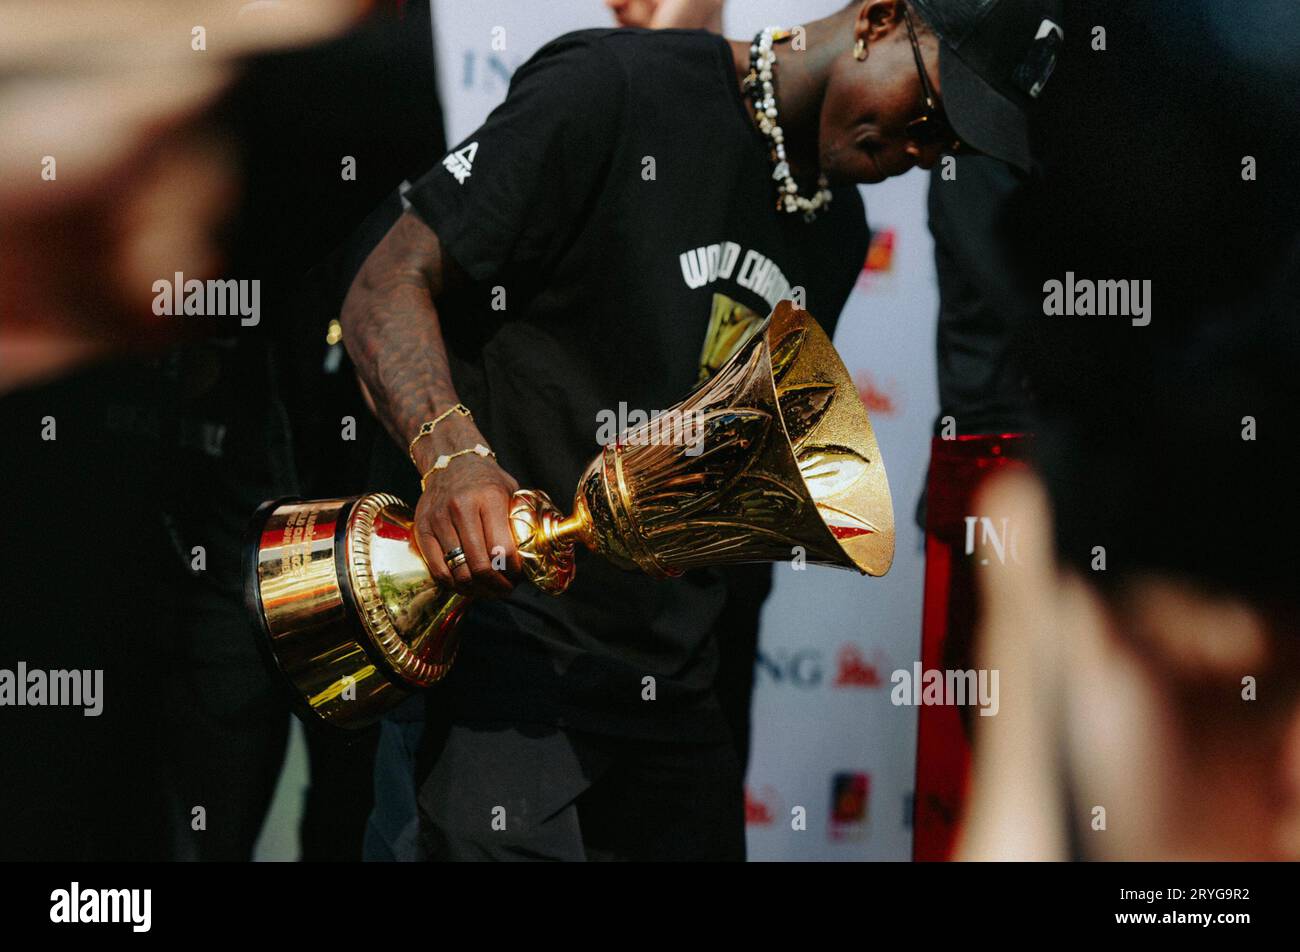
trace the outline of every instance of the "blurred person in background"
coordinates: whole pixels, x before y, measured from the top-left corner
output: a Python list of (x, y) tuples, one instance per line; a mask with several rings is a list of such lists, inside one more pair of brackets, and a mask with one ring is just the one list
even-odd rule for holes
[(716, 33), (722, 33), (725, 0), (603, 0), (620, 26), (656, 29), (674, 28), (681, 29), (701, 29)]
[(1300, 565), (1290, 540), (1300, 528), (1294, 480), (1299, 465), (1300, 395), (1295, 368), (1300, 359), (1300, 247), (1297, 243), (1288, 286), (1273, 301), (1244, 301), (1227, 313), (1182, 316), (1180, 326), (1136, 342), (1128, 331), (1095, 326), (1038, 333), (1032, 360), (1059, 384), (1040, 383), (1034, 473), (994, 477), (979, 497), (978, 510), (1012, 526), (1017, 558), (982, 575), (984, 605), (977, 659), (982, 668), (999, 669), (1002, 698), (998, 716), (977, 720), (973, 790), (959, 856), (970, 859), (1300, 860), (1300, 600), (1295, 582)]
[[(33, 859), (250, 859), (282, 765), (289, 723), (287, 695), (261, 664), (243, 601), (240, 542), (251, 512), (266, 497), (362, 492), (369, 420), (337, 339), (327, 343), (328, 326), (366, 249), (345, 242), (371, 209), (441, 154), (444, 144), (434, 78), (428, 4), (282, 3), (158, 4), (157, 15), (142, 22), (138, 5), (8, 5), (0, 57), (14, 70), (24, 63), (34, 79), (2, 87), (6, 182), (1, 192), (7, 253), (0, 262), (4, 399), (0, 404), (5, 484), (26, 502), (7, 521), (3, 666), (103, 671), (103, 710), (93, 718), (63, 707), (6, 709), (5, 856)], [(358, 858), (370, 799), (371, 737), (349, 747), (312, 735), (308, 744), (313, 767), (300, 840), (305, 858)], [(201, 279), (217, 275), (260, 282), (260, 312), (245, 325), (238, 316), (157, 314), (155, 279)], [(207, 25), (202, 52), (189, 47), (195, 23)], [(344, 416), (356, 419), (355, 440), (344, 435)]]
[[(1300, 563), (1292, 538), (1300, 527), (1295, 475), (1300, 467), (1300, 224), (1300, 185), (1291, 172), (1300, 139), (1300, 8), (1272, 0), (1229, 9), (1209, 0), (1151, 1), (1066, 14), (1093, 41), (1104, 24), (1106, 52), (1064, 60), (1056, 109), (1042, 121), (1043, 173), (1010, 207), (1016, 273), (1045, 306), (1020, 321), (1012, 340), (1032, 396), (1033, 470), (997, 477), (980, 494), (976, 510), (1009, 527), (1017, 556), (980, 572), (983, 599), (976, 662), (1002, 672), (1000, 712), (976, 721), (973, 786), (957, 856), (968, 859), (1251, 860), (1300, 858)], [(1067, 276), (1147, 283), (1147, 314), (1065, 316), (1046, 308), (1047, 294)]]
[(180, 375), (168, 350), (185, 341), (199, 341), (231, 318), (161, 317), (153, 308), (156, 281), (179, 272), (197, 280), (217, 276), (229, 259), (228, 231), (243, 190), (240, 156), (215, 112), (251, 56), (322, 41), (346, 31), (363, 11), (357, 0), (281, 4), (250, 11), (241, 3), (8, 3), (0, 11), (0, 219), (6, 253), (0, 258), (0, 439), (6, 447), (0, 480), (20, 502), (6, 520), (0, 667), (81, 672), (102, 685), (96, 704), (5, 707), (6, 772), (0, 808), (0, 853), (11, 859), (166, 859), (176, 856), (176, 836), (168, 817), (176, 761), (169, 694), (192, 554), (179, 552), (165, 512), (188, 481), (175, 455), (180, 447), (211, 447), (213, 431), (183, 425), (181, 402), (211, 375)]

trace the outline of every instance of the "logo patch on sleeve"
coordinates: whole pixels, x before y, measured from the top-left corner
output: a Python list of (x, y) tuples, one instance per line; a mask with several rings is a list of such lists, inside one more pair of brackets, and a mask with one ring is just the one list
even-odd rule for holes
[(477, 142), (471, 142), (460, 149), (450, 153), (443, 159), (443, 165), (455, 178), (459, 184), (464, 184), (465, 180), (471, 175), (472, 163), (478, 148)]

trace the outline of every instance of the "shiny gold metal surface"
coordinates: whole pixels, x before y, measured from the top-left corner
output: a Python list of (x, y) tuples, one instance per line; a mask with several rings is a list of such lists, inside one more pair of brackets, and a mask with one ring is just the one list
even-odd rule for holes
[(883, 575), (892, 563), (894, 540), (892, 505), (887, 478), (868, 416), (849, 375), (827, 336), (810, 314), (786, 301), (779, 303), (761, 331), (749, 337), (721, 369), (667, 414), (677, 414), (697, 446), (663, 440), (664, 425), (652, 421), (608, 444), (580, 478), (575, 511), (588, 525), (573, 534), (596, 552), (661, 578), (692, 568), (726, 563), (785, 560), (802, 555), (806, 561), (856, 569), (866, 574)]
[(764, 319), (751, 309), (721, 293), (714, 293), (712, 297), (710, 318), (706, 335), (699, 359), (700, 368), (699, 382), (703, 382), (717, 372), (742, 344), (760, 329)]
[(412, 542), (410, 512), (395, 496), (371, 494), (357, 498), (267, 504), (254, 520), (254, 536), (245, 554), (246, 589), (267, 653), (292, 687), (302, 718), (354, 729), (368, 725), (414, 690), (432, 685), (446, 673), (456, 650), (456, 625), (467, 601), (462, 595), (437, 589)]
[[(520, 489), (511, 500), (510, 523), (529, 581), (553, 595), (565, 591), (574, 576), (574, 546), (580, 544), (621, 566), (665, 579), (697, 566), (797, 559), (883, 576), (893, 560), (894, 528), (889, 485), (866, 410), (829, 339), (810, 315), (786, 301), (741, 344), (721, 368), (675, 407), (605, 446), (582, 474), (568, 519), (542, 491)], [(455, 658), (457, 624), (469, 600), (435, 585), (415, 546), (410, 509), (392, 495), (371, 494), (354, 499), (268, 504), (259, 511), (247, 560), (249, 599), (272, 658), (295, 690), (303, 717), (349, 728), (364, 727), (407, 695), (442, 678)]]

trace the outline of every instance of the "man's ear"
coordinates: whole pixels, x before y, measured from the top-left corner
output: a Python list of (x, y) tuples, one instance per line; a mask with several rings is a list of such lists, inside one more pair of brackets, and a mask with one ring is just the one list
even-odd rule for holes
[(862, 39), (869, 45), (880, 40), (901, 26), (903, 22), (902, 0), (866, 0), (859, 9), (855, 23), (854, 40)]

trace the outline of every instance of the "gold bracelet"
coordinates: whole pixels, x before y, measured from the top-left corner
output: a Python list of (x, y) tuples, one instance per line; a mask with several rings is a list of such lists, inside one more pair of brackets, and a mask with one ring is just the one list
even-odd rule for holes
[(436, 471), (446, 469), (451, 461), (456, 458), (470, 454), (475, 454), (481, 457), (491, 457), (495, 458), (496, 454), (482, 443), (478, 443), (474, 447), (460, 450), (451, 454), (441, 454), (432, 467), (421, 476), (421, 488), (423, 492), (426, 488), (426, 479)]
[(461, 403), (458, 403), (431, 420), (423, 423), (408, 445), (408, 456), (418, 469), (419, 465), (414, 458), (414, 446), (419, 439), (432, 433), (435, 427), (450, 415), (456, 413), (466, 417), (472, 417), (470, 410)]

